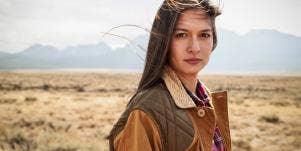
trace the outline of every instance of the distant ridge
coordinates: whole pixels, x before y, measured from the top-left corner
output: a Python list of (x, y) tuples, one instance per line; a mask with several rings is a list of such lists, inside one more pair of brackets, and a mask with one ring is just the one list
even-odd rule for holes
[[(231, 31), (225, 30), (220, 30), (218, 33), (218, 47), (214, 50), (209, 63), (205, 70), (210, 72), (250, 72), (259, 73), (263, 72), (288, 73), (297, 72), (301, 73), (301, 38), (296, 36), (283, 33), (273, 30), (267, 30), (262, 29), (258, 30), (253, 30), (243, 35), (239, 35)], [(94, 68), (121, 69), (138, 70), (142, 70), (144, 63), (142, 59), (138, 56), (145, 56), (145, 51), (134, 45), (140, 45), (145, 48), (147, 47), (148, 35), (142, 35), (133, 40), (133, 45), (129, 45), (129, 44), (121, 48), (113, 49), (105, 43), (100, 41), (99, 43), (74, 46), (60, 50), (52, 46), (48, 45), (35, 44), (24, 50), (18, 53), (13, 54), (0, 52), (0, 69), (3, 70), (26, 69), (51, 69)]]

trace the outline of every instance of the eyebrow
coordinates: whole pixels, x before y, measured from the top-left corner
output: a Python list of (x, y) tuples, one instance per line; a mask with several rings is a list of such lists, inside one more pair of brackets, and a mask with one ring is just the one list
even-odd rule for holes
[[(189, 30), (182, 28), (175, 28), (174, 32), (175, 31), (179, 30), (183, 31), (188, 32)], [(200, 30), (200, 32), (211, 32), (213, 30), (211, 29), (202, 29), (204, 30)]]

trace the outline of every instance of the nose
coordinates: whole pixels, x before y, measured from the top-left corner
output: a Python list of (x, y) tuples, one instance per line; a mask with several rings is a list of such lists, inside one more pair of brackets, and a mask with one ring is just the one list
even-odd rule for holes
[(195, 53), (199, 53), (201, 48), (200, 49), (200, 44), (197, 37), (193, 36), (195, 37), (192, 37), (190, 46), (189, 51), (190, 52)]

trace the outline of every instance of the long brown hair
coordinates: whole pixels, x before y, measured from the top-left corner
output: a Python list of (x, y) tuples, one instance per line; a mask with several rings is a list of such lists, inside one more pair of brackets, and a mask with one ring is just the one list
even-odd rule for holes
[(221, 14), (218, 8), (212, 4), (209, 0), (164, 0), (163, 4), (160, 7), (156, 14), (152, 27), (148, 44), (145, 62), (144, 70), (138, 87), (137, 92), (147, 89), (157, 84), (160, 80), (164, 67), (168, 63), (169, 53), (169, 47), (171, 39), (179, 14), (185, 10), (191, 8), (199, 8), (206, 13), (207, 16), (211, 19), (213, 35), (213, 47), (212, 51), (214, 50), (217, 44), (217, 40), (215, 24), (215, 17)]

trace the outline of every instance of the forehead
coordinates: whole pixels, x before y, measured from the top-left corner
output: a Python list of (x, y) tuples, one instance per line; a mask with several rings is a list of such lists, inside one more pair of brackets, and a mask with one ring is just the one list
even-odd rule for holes
[(176, 26), (199, 26), (206, 28), (206, 27), (209, 28), (211, 27), (211, 22), (210, 17), (208, 17), (204, 11), (200, 9), (194, 8), (196, 9), (189, 9), (182, 12), (181, 12), (177, 21)]

